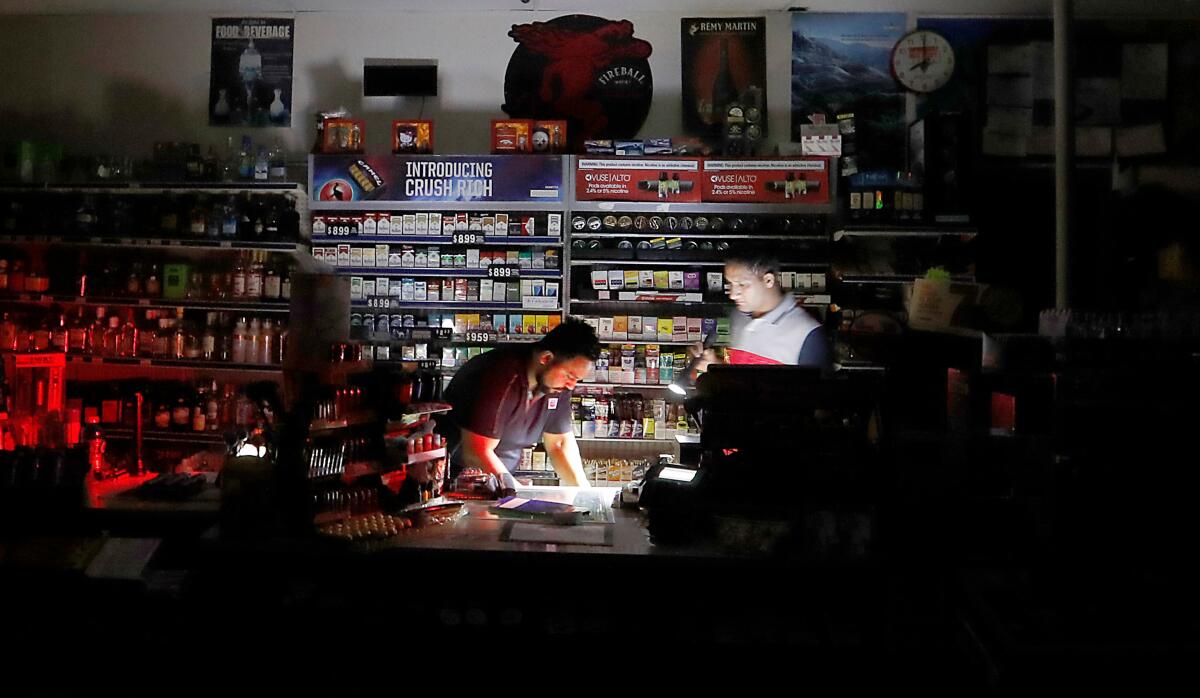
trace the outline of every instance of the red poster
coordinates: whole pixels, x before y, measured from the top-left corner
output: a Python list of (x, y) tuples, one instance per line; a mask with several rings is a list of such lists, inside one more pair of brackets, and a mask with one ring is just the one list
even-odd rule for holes
[(700, 163), (699, 159), (579, 159), (576, 173), (576, 200), (590, 200), (680, 202), (701, 202)]
[(830, 200), (829, 161), (825, 158), (805, 158), (745, 160), (705, 160), (703, 166), (703, 184), (702, 199), (706, 202), (752, 203), (828, 204)]

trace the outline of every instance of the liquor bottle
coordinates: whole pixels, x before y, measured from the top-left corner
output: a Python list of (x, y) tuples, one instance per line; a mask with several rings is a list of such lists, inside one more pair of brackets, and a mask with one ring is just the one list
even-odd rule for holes
[(254, 162), (253, 180), (257, 182), (267, 182), (269, 174), (269, 160), (267, 147), (259, 144)]
[(217, 330), (218, 334), (217, 341), (217, 349), (216, 360), (225, 363), (232, 361), (233, 343), (233, 335), (232, 331), (227, 331), (230, 327), (229, 317), (227, 313), (222, 313), (218, 315)]
[(181, 390), (174, 400), (174, 405), (171, 412), (171, 429), (179, 431), (188, 430), (190, 426), (192, 410)]
[(249, 299), (256, 300), (261, 299), (263, 294), (264, 268), (262, 257), (265, 254), (260, 251), (253, 251), (250, 263), (246, 270), (245, 293), (245, 297)]
[(0, 350), (9, 351), (18, 351), (22, 349), (20, 338), (21, 332), (16, 320), (11, 313), (5, 312), (0, 323)]
[(152, 355), (156, 358), (164, 359), (171, 358), (175, 332), (175, 321), (173, 316), (163, 312), (155, 312), (155, 321), (157, 325), (152, 351)]
[(178, 236), (179, 226), (179, 202), (173, 193), (168, 192), (164, 196), (159, 206), (159, 236), (166, 238), (172, 238)]
[(243, 364), (247, 363), (247, 359), (250, 348), (251, 341), (248, 332), (247, 321), (245, 317), (241, 317), (237, 321), (234, 326), (232, 334), (232, 342), (231, 361), (235, 364)]
[(215, 324), (218, 316), (218, 312), (208, 312), (206, 316), (206, 324), (205, 329), (200, 341), (201, 349), (201, 358), (207, 360), (213, 360), (217, 355), (217, 341)]
[(101, 352), (101, 356), (108, 358), (119, 357), (122, 332), (121, 318), (115, 314), (107, 318), (108, 325), (103, 334)]
[(261, 320), (256, 317), (250, 320), (247, 333), (246, 348), (245, 350), (247, 363), (259, 363), (259, 358), (261, 354), (262, 332), (262, 327)]
[(251, 198), (252, 203), (251, 216), (252, 223), (251, 228), (251, 235), (253, 239), (260, 240), (264, 237), (266, 212), (262, 203), (256, 196)]
[(147, 309), (140, 330), (139, 345), (138, 356), (153, 358), (155, 354), (156, 347), (159, 341), (159, 311), (155, 309)]
[(279, 239), (285, 241), (295, 241), (299, 239), (300, 223), (300, 215), (296, 208), (296, 201), (290, 197), (286, 197), (287, 204), (282, 206), (279, 218)]
[(282, 291), (280, 274), (275, 267), (271, 267), (267, 269), (263, 284), (263, 298), (266, 300), (280, 300)]
[(221, 170), (221, 180), (225, 182), (231, 182), (237, 179), (238, 175), (238, 152), (234, 144), (234, 140), (233, 136), (228, 136), (226, 142), (225, 148), (220, 168)]
[(271, 201), (263, 206), (264, 234), (266, 239), (274, 241), (281, 239), (281, 208), (278, 201)]
[(188, 233), (190, 237), (197, 238), (204, 237), (206, 232), (208, 212), (207, 199), (206, 195), (199, 195), (193, 199), (193, 202), (188, 215)]
[(191, 360), (199, 360), (202, 356), (202, 348), (200, 335), (196, 331), (193, 322), (186, 321), (182, 323), (184, 330), (184, 358)]
[(208, 414), (207, 409), (208, 400), (207, 397), (207, 387), (202, 384), (197, 387), (195, 397), (193, 401), (191, 421), (191, 430), (194, 432), (204, 432), (208, 430), (207, 421)]
[(713, 124), (723, 125), (727, 105), (735, 100), (737, 94), (730, 67), (728, 39), (723, 38), (720, 42), (720, 51), (719, 66), (711, 88), (711, 99), (713, 119)]
[(242, 180), (252, 180), (254, 172), (254, 160), (250, 135), (244, 135), (239, 153), (238, 178)]
[(275, 181), (283, 181), (287, 179), (286, 162), (282, 142), (277, 138), (269, 153), (269, 179)]
[(172, 337), (170, 350), (171, 358), (176, 359), (180, 359), (184, 358), (187, 344), (187, 333), (184, 324), (184, 310), (181, 306), (175, 309), (175, 319), (173, 324), (174, 330)]
[(206, 203), (205, 237), (209, 239), (216, 239), (220, 237), (222, 224), (222, 205), (213, 201), (209, 207), (207, 200)]
[(221, 206), (220, 215), (221, 222), (220, 227), (220, 234), (222, 238), (228, 239), (232, 239), (236, 237), (238, 230), (238, 215), (236, 198), (231, 194)]
[(199, 144), (189, 144), (187, 157), (185, 163), (185, 179), (188, 181), (197, 181), (202, 178), (204, 168), (200, 150)]
[(234, 269), (232, 280), (231, 297), (237, 299), (245, 298), (247, 291), (247, 269), (244, 254), (239, 254)]
[(221, 400), (217, 382), (214, 378), (207, 393), (205, 403), (206, 422), (207, 430), (211, 432), (219, 430), (221, 425), (220, 420), (220, 412)]
[(206, 181), (218, 181), (220, 177), (221, 160), (214, 146), (210, 144), (203, 162), (203, 170), (202, 179)]
[(225, 384), (220, 402), (220, 410), (219, 423), (227, 428), (236, 424), (237, 404), (236, 392), (232, 384)]
[(126, 279), (125, 288), (125, 294), (132, 296), (141, 296), (143, 287), (142, 280), (142, 270), (140, 262), (136, 262), (131, 265), (129, 273)]
[(159, 297), (162, 293), (162, 288), (160, 276), (159, 267), (157, 263), (151, 263), (149, 270), (144, 281), (143, 288), (145, 295), (151, 298)]
[(242, 240), (250, 240), (253, 236), (253, 221), (252, 217), (253, 211), (252, 199), (249, 192), (243, 192), (238, 205), (238, 214), (237, 237)]
[(72, 322), (68, 330), (67, 351), (72, 354), (82, 354), (86, 351), (88, 330), (88, 323), (84, 315), (84, 309), (81, 307), (76, 317)]
[(139, 350), (139, 329), (134, 318), (134, 309), (128, 309), (125, 320), (122, 324), (121, 329), (120, 341), (118, 349), (118, 356), (125, 358), (136, 358)]
[(103, 305), (96, 308), (96, 318), (87, 328), (87, 336), (85, 342), (84, 353), (98, 356), (103, 354), (103, 337), (107, 326), (106, 313), (106, 309)]
[(69, 340), (68, 337), (69, 333), (66, 316), (64, 312), (59, 311), (57, 320), (52, 328), (50, 342), (51, 347), (56, 351), (67, 352)]
[(94, 234), (97, 227), (97, 215), (94, 198), (91, 194), (83, 196), (75, 215), (75, 230), (78, 235), (83, 236), (89, 236)]
[(267, 365), (274, 363), (274, 357), (277, 350), (278, 337), (275, 332), (271, 319), (265, 319), (262, 324), (259, 343), (259, 351), (256, 363)]

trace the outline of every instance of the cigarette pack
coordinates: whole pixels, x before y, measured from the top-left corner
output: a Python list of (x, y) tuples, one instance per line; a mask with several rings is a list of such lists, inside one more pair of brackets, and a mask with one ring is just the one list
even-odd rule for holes
[(362, 249), (362, 258), (361, 262), (362, 266), (372, 268), (376, 266), (376, 247), (368, 247)]
[(425, 212), (416, 213), (416, 235), (429, 235), (429, 214)]
[(350, 296), (352, 300), (361, 300), (363, 297), (363, 281), (362, 277), (352, 276), (350, 280)]
[(350, 250), (350, 266), (357, 268), (363, 266), (363, 257), (362, 248), (358, 247), (352, 247)]
[(480, 279), (467, 279), (467, 300), (473, 302), (478, 302), (480, 299)]
[(546, 281), (544, 295), (547, 297), (558, 297), (560, 289), (560, 282), (554, 281)]
[(645, 289), (650, 290), (654, 289), (655, 285), (654, 270), (639, 270), (639, 282), (638, 287), (641, 289)]
[(652, 316), (643, 316), (642, 321), (642, 340), (657, 340), (657, 318)]
[(390, 294), (390, 279), (387, 277), (377, 277), (374, 284), (377, 296), (382, 297), (388, 297)]
[(657, 319), (657, 339), (660, 341), (672, 341), (674, 326), (673, 319), (669, 317), (661, 317)]
[(724, 278), (722, 272), (706, 272), (707, 290), (711, 292), (718, 292), (724, 290)]
[(624, 288), (624, 273), (620, 270), (608, 270), (608, 288), (611, 290), (619, 290)]
[(610, 317), (601, 317), (599, 320), (599, 339), (610, 341), (614, 339), (613, 333), (614, 329), (614, 318)]
[(661, 291), (669, 290), (669, 272), (665, 270), (657, 270), (653, 272), (654, 276), (654, 288)]
[(533, 314), (524, 314), (524, 333), (527, 335), (536, 335), (538, 332), (538, 327), (537, 316)]
[(378, 220), (376, 214), (370, 213), (365, 213), (362, 218), (362, 234), (366, 236), (373, 236), (378, 234), (377, 222)]
[(700, 289), (700, 272), (689, 271), (684, 273), (684, 290), (699, 291)]
[(491, 148), (493, 154), (520, 153), (530, 152), (532, 148), (531, 137), (533, 121), (525, 119), (511, 119), (507, 120), (491, 120)]
[(414, 281), (414, 301), (427, 301), (428, 297), (427, 290), (427, 282), (419, 279)]
[(492, 284), (492, 295), (490, 300), (494, 302), (505, 302), (506, 298), (506, 282), (494, 281)]
[(608, 273), (605, 271), (592, 271), (591, 276), (592, 288), (595, 290), (606, 290), (609, 288), (608, 283)]
[(531, 269), (533, 265), (533, 253), (529, 250), (524, 250), (519, 252), (518, 261), (519, 268), (524, 269)]
[(440, 213), (430, 212), (428, 215), (428, 219), (427, 234), (434, 235), (438, 235), (442, 233), (442, 217)]
[(406, 246), (401, 249), (401, 266), (406, 269), (415, 267), (415, 252), (413, 248)]
[(628, 269), (623, 271), (624, 283), (624, 287), (628, 289), (637, 289), (638, 287), (640, 275), (638, 270), (634, 269)]
[(533, 152), (545, 154), (555, 154), (567, 152), (567, 122), (563, 120), (539, 120), (533, 122), (531, 138), (531, 147)]
[(495, 216), (494, 231), (494, 235), (499, 236), (508, 236), (509, 215), (506, 213), (497, 213)]
[(692, 342), (702, 341), (703, 337), (702, 328), (703, 324), (702, 319), (697, 317), (689, 317), (687, 320), (687, 341)]
[(631, 340), (640, 339), (643, 332), (642, 316), (633, 315), (628, 317), (628, 338)]
[(433, 152), (433, 122), (429, 120), (393, 120), (392, 125), (392, 153), (397, 154), (428, 154)]
[(465, 264), (466, 268), (473, 269), (480, 267), (480, 249), (471, 248), (466, 250), (465, 257)]
[(362, 285), (362, 294), (363, 298), (367, 299), (375, 297), (376, 291), (375, 280), (371, 279), (364, 279)]
[(669, 290), (683, 290), (684, 286), (684, 275), (682, 271), (669, 271)]
[(688, 329), (686, 316), (675, 316), (672, 320), (672, 341), (677, 341), (679, 342), (688, 341)]

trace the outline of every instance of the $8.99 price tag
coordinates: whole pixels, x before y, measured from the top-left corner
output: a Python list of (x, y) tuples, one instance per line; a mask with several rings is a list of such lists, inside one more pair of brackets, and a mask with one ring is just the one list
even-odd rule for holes
[(518, 265), (498, 264), (494, 264), (487, 267), (487, 274), (488, 278), (497, 279), (515, 279), (520, 277), (520, 269)]

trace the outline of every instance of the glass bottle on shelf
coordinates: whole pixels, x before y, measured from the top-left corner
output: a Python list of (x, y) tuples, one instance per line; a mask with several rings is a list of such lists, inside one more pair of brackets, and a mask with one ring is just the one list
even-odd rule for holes
[(242, 138), (241, 147), (239, 153), (238, 178), (242, 180), (251, 180), (253, 176), (254, 165), (251, 136), (245, 134)]
[(234, 268), (231, 287), (231, 296), (235, 299), (241, 299), (246, 297), (247, 293), (247, 268), (244, 253), (239, 253)]
[(107, 326), (106, 309), (103, 305), (96, 308), (96, 316), (94, 321), (87, 327), (87, 336), (85, 342), (84, 353), (91, 355), (102, 355), (103, 351), (103, 339)]
[(207, 423), (207, 387), (203, 384), (197, 387), (193, 406), (192, 406), (191, 429), (194, 432), (204, 432), (208, 430)]
[(231, 384), (225, 384), (220, 402), (220, 414), (219, 421), (222, 426), (227, 427), (234, 426), (236, 419), (237, 403), (235, 387)]
[(286, 163), (282, 142), (280, 139), (276, 139), (269, 153), (269, 170), (268, 175), (270, 180), (283, 182), (287, 178)]
[(22, 349), (20, 338), (21, 332), (20, 327), (11, 313), (5, 312), (0, 320), (0, 350), (7, 351), (18, 351)]
[(273, 266), (267, 269), (263, 282), (263, 298), (267, 300), (280, 300), (282, 291), (280, 275), (276, 268)]
[(229, 195), (221, 206), (221, 222), (220, 233), (222, 238), (229, 239), (233, 239), (237, 236), (238, 228), (238, 217), (237, 200), (233, 195)]
[(257, 197), (251, 197), (252, 205), (251, 211), (252, 221), (252, 239), (257, 240), (263, 239), (265, 228), (265, 220), (266, 214), (262, 201)]
[(67, 320), (65, 312), (59, 310), (57, 320), (52, 328), (50, 342), (51, 347), (56, 351), (66, 352), (68, 349), (68, 337), (69, 333)]
[(218, 314), (217, 312), (208, 312), (206, 316), (206, 324), (205, 329), (200, 341), (201, 349), (201, 358), (208, 360), (214, 360), (217, 356), (217, 340), (215, 324)]
[(277, 347), (278, 338), (275, 332), (272, 321), (268, 319), (263, 320), (260, 335), (258, 357), (255, 362), (263, 365), (275, 363), (273, 360)]
[(201, 194), (195, 197), (190, 208), (188, 230), (190, 237), (196, 238), (200, 238), (205, 236), (207, 228), (207, 222), (209, 211), (208, 203), (206, 195)]
[(166, 395), (159, 391), (155, 396), (153, 412), (153, 428), (161, 430), (168, 430), (171, 425), (171, 409), (169, 404), (166, 400)]
[(75, 232), (81, 236), (89, 236), (94, 235), (97, 228), (97, 214), (94, 197), (90, 194), (82, 197), (80, 204), (75, 213)]
[(177, 430), (186, 430), (190, 427), (191, 415), (191, 409), (181, 390), (175, 399), (171, 415), (171, 428)]
[(246, 363), (258, 363), (261, 353), (262, 331), (261, 320), (256, 317), (250, 319), (248, 327), (246, 351)]
[(169, 315), (165, 312), (156, 312), (156, 320), (158, 327), (155, 337), (153, 352), (155, 358), (165, 359), (172, 358), (172, 350), (175, 333), (175, 324), (174, 317)]
[(144, 357), (153, 358), (155, 355), (156, 347), (159, 340), (159, 327), (158, 322), (159, 312), (155, 309), (147, 309), (140, 329), (138, 355)]
[(184, 329), (184, 359), (197, 360), (202, 357), (202, 348), (200, 336), (195, 330), (192, 322), (185, 321), (181, 323)]
[(121, 317), (115, 314), (107, 318), (108, 326), (103, 335), (101, 355), (107, 358), (119, 357), (122, 332)]
[(228, 136), (226, 142), (220, 169), (222, 182), (231, 182), (237, 180), (238, 166), (238, 152), (234, 142), (233, 136)]
[(277, 331), (278, 339), (276, 343), (276, 351), (270, 363), (279, 365), (283, 363), (283, 359), (286, 349), (288, 333), (288, 329), (285, 322), (279, 321)]
[(162, 294), (162, 290), (159, 266), (157, 263), (151, 263), (143, 285), (144, 294), (151, 298), (156, 298)]
[(238, 216), (237, 237), (242, 240), (250, 240), (253, 236), (253, 220), (252, 216), (253, 212), (252, 199), (249, 192), (243, 192), (241, 197), (238, 202)]
[(291, 284), (290, 271), (285, 264), (280, 273), (281, 278), (280, 285), (280, 297), (284, 300), (290, 300), (291, 294)]
[(251, 342), (248, 331), (247, 322), (246, 317), (241, 317), (235, 323), (232, 334), (232, 342), (231, 361), (235, 364), (246, 364)]
[(278, 241), (281, 239), (281, 220), (282, 210), (279, 202), (277, 198), (273, 198), (263, 205), (264, 237), (269, 240)]
[(269, 171), (269, 159), (267, 149), (265, 145), (259, 145), (254, 162), (253, 180), (257, 182), (264, 182), (268, 181)]
[(139, 329), (135, 321), (134, 309), (127, 310), (125, 321), (122, 324), (120, 342), (118, 352), (119, 356), (126, 358), (137, 358), (139, 349)]
[(213, 432), (219, 430), (220, 426), (220, 407), (221, 401), (217, 382), (214, 378), (207, 393), (205, 401), (206, 425), (208, 431)]
[(142, 267), (140, 262), (134, 262), (130, 267), (129, 273), (126, 279), (125, 290), (126, 294), (132, 296), (140, 296), (142, 293)]
[(299, 239), (300, 221), (300, 215), (296, 208), (296, 201), (291, 197), (284, 197), (286, 203), (280, 206), (279, 225), (279, 235), (282, 241), (294, 242)]
[(178, 236), (179, 226), (179, 211), (180, 205), (174, 193), (167, 192), (164, 196), (161, 202), (159, 212), (159, 236), (166, 238), (172, 238)]
[(176, 359), (182, 359), (185, 355), (187, 340), (187, 334), (184, 325), (184, 308), (178, 307), (175, 312), (175, 319), (173, 324), (174, 332), (172, 336), (171, 349), (171, 358)]
[(86, 351), (88, 330), (88, 322), (85, 317), (84, 308), (80, 307), (77, 315), (68, 329), (67, 351), (72, 354), (82, 354)]
[(0, 259), (0, 291), (7, 291), (9, 287), (9, 280), (8, 259)]
[(262, 259), (266, 255), (261, 251), (255, 251), (251, 253), (250, 263), (246, 270), (245, 296), (249, 299), (257, 300), (263, 297), (264, 267)]
[(13, 260), (9, 275), (9, 291), (20, 293), (25, 291), (25, 280), (26, 276), (25, 263), (23, 259), (18, 258)]
[(217, 239), (221, 236), (221, 232), (223, 217), (223, 205), (215, 201), (210, 203), (206, 200), (205, 205), (206, 211), (205, 216), (205, 237), (211, 240)]
[(233, 343), (233, 334), (230, 330), (230, 325), (228, 313), (219, 313), (216, 329), (217, 335), (217, 350), (216, 359), (221, 362), (226, 363), (232, 361)]

